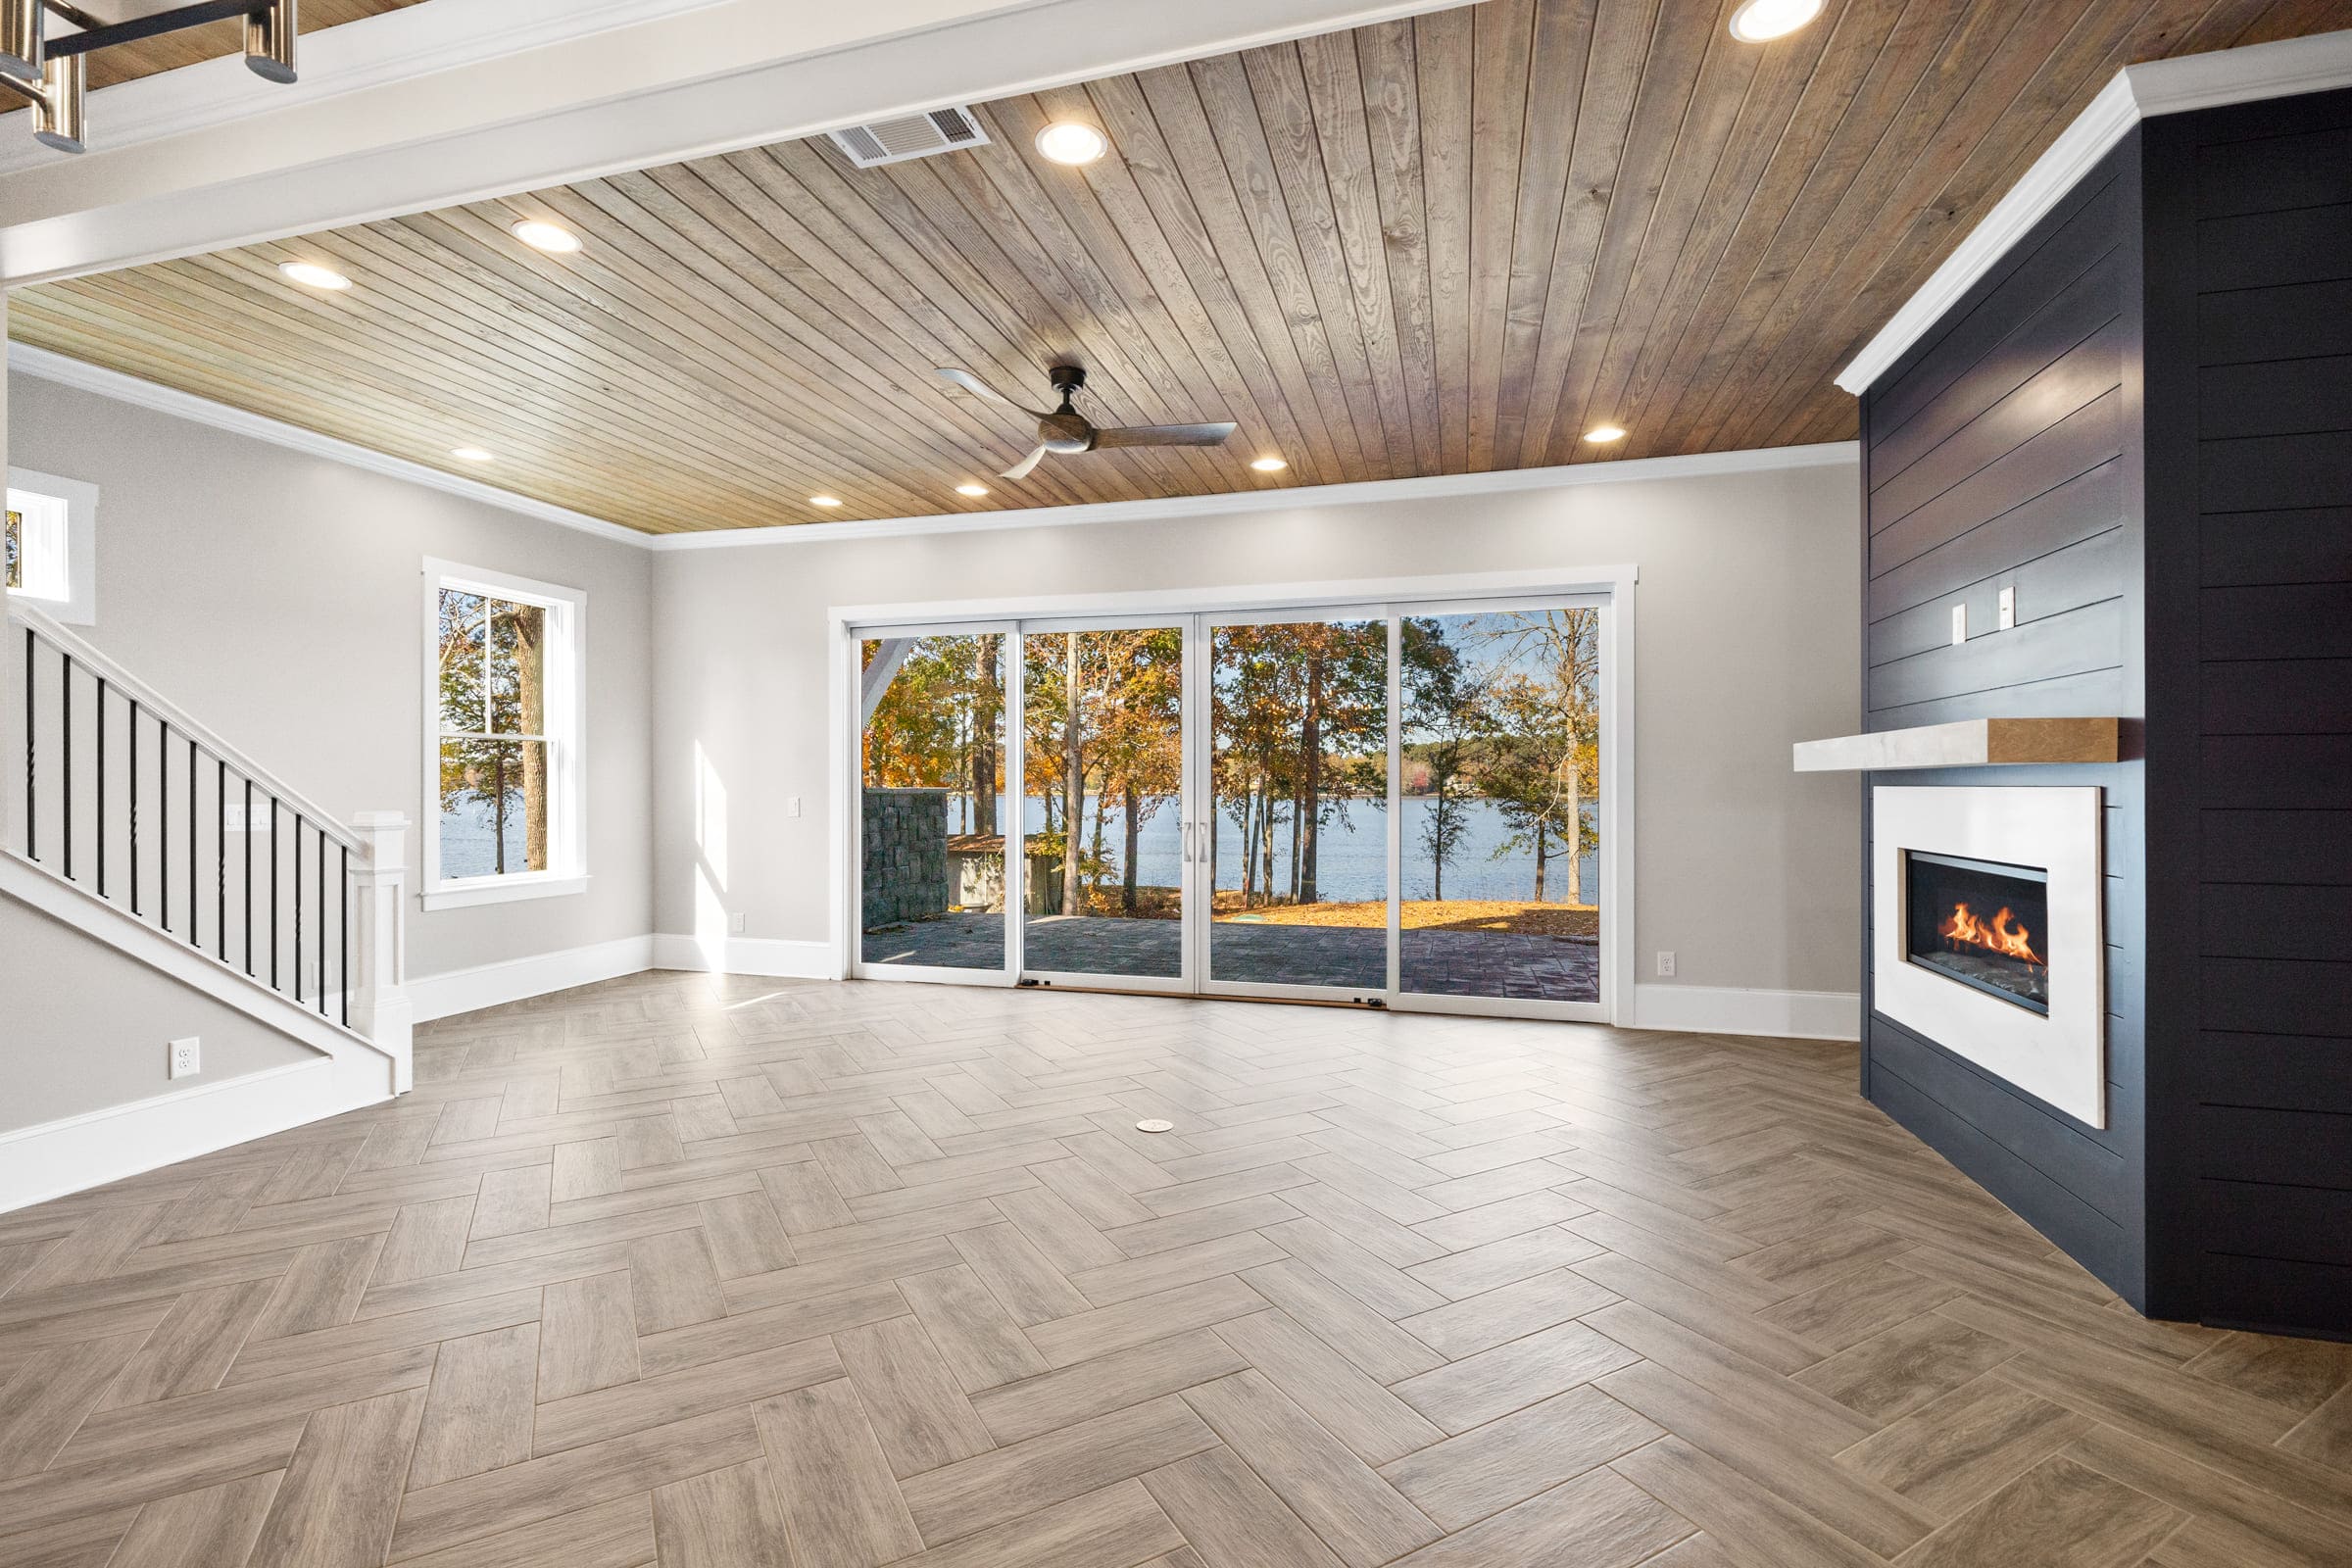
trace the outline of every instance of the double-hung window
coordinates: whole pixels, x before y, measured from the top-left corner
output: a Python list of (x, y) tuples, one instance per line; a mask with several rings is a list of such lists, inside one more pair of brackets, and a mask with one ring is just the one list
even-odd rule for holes
[(426, 909), (576, 893), (585, 886), (584, 782), (585, 595), (575, 590), (438, 562), (426, 563)]

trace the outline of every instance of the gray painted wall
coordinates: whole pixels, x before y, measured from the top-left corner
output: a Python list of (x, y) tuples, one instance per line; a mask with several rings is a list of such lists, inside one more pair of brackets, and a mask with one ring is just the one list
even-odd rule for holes
[[(318, 1054), (237, 1011), (5, 895), (0, 895), (0, 992), (5, 1019), (0, 1038), (0, 1133), (162, 1095), (210, 1085), (280, 1065), (318, 1059)], [(167, 1042), (191, 1035), (202, 1040), (202, 1073), (173, 1083), (167, 1073)]]
[[(1859, 518), (1855, 467), (1839, 466), (1375, 505), (1312, 506), (1247, 514), (661, 554), (655, 559), (655, 929), (694, 933), (699, 900), (744, 917), (751, 938), (824, 941), (830, 916), (825, 612), (835, 606), (1631, 564), (1638, 564), (1638, 980), (1652, 985), (1654, 951), (1677, 950), (1680, 985), (1848, 992), (1857, 990), (1859, 793), (1851, 777), (1791, 773), (1790, 742), (1859, 729)], [(697, 765), (706, 765), (725, 804), (724, 865), (697, 843)]]
[[(488, 505), (20, 374), (11, 378), (6, 454), (13, 465), (99, 484), (99, 622), (83, 634), (294, 787), (346, 819), (359, 810), (396, 808), (422, 822), (421, 560), (431, 556), (584, 589), (589, 596), (589, 888), (583, 895), (425, 913), (410, 905), (410, 972), (419, 977), (644, 934), (649, 928), (649, 554)], [(411, 887), (420, 878), (420, 838), (412, 835)]]

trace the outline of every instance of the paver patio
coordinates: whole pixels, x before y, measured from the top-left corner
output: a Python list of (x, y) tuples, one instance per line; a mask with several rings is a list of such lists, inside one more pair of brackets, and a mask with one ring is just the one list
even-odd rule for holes
[[(1590, 940), (1515, 933), (1409, 930), (1402, 933), (1401, 959), (1404, 990), (1420, 994), (1568, 1002), (1597, 1000), (1597, 945)], [(1377, 929), (1220, 921), (1211, 924), (1211, 973), (1217, 979), (1251, 983), (1321, 986), (1376, 991), (1385, 985), (1385, 933)], [(1030, 919), (1024, 937), (1026, 966), (1033, 971), (1175, 979), (1180, 973), (1181, 923), (1171, 919), (1047, 916)], [(960, 913), (863, 934), (864, 962), (997, 969), (1004, 957), (1003, 915), (992, 913)]]

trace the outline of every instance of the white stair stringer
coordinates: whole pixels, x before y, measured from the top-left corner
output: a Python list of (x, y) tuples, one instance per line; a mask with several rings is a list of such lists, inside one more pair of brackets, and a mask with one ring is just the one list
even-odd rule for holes
[(0, 898), (24, 905), (212, 999), (316, 1054), (316, 1057), (0, 1134), (0, 1213), (391, 1099), (408, 1082), (405, 1029), (398, 1049), (386, 1050), (304, 1004), (258, 983), (211, 955), (153, 927), (10, 851), (0, 850)]

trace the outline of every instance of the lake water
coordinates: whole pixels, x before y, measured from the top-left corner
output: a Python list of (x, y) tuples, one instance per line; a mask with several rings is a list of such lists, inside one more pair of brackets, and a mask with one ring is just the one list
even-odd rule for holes
[[(444, 880), (492, 875), (496, 868), (497, 836), (490, 808), (486, 802), (470, 801), (459, 808), (443, 812), (440, 833), (440, 871)], [(511, 873), (526, 869), (525, 825), (520, 809), (511, 811), (506, 825), (507, 863)]]
[[(1486, 801), (1465, 802), (1466, 826), (1446, 868), (1445, 891), (1448, 898), (1471, 900), (1527, 900), (1533, 898), (1535, 862), (1531, 849), (1497, 853), (1513, 834), (1499, 808)], [(1365, 902), (1387, 897), (1386, 805), (1352, 801), (1321, 830), (1318, 847), (1319, 896), (1330, 902)], [(1177, 805), (1171, 797), (1144, 815), (1139, 832), (1137, 879), (1144, 885), (1174, 886), (1181, 880), (1182, 851)], [(1409, 900), (1430, 898), (1434, 879), (1422, 835), (1435, 802), (1410, 796), (1403, 801), (1402, 896)], [(1242, 831), (1229, 817), (1219, 816), (1218, 889), (1241, 888)], [(1104, 854), (1115, 868), (1123, 853), (1124, 811), (1114, 803), (1104, 816)], [(1581, 858), (1582, 890), (1586, 903), (1598, 903), (1599, 881), (1596, 851), (1588, 849)], [(1287, 884), (1291, 834), (1287, 824), (1277, 823), (1274, 843), (1277, 884)], [(1547, 902), (1566, 902), (1566, 867), (1555, 855), (1546, 875)], [(1028, 803), (1028, 829), (1042, 831), (1046, 821), (1046, 801), (1033, 797)], [(952, 831), (962, 831), (965, 801), (952, 797), (949, 808)], [(1088, 798), (1081, 843), (1092, 846), (1093, 798)], [(1596, 803), (1586, 803), (1585, 818), (1589, 827), (1596, 820)]]

